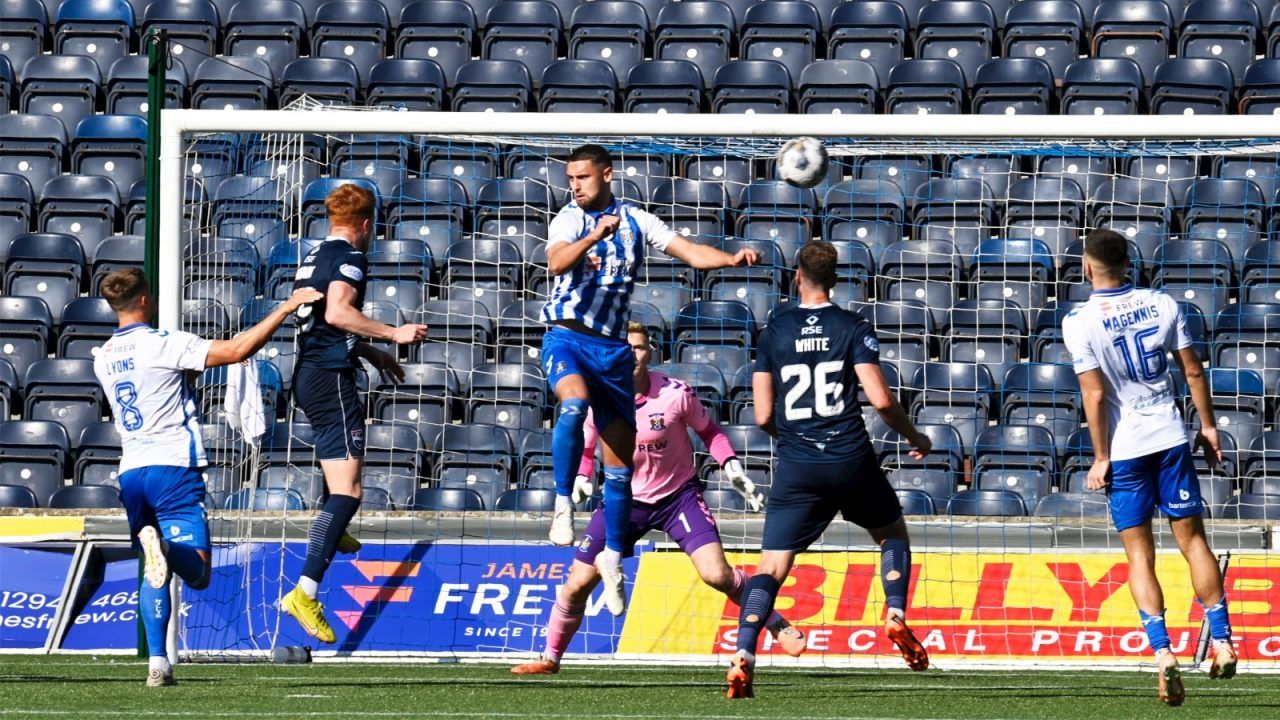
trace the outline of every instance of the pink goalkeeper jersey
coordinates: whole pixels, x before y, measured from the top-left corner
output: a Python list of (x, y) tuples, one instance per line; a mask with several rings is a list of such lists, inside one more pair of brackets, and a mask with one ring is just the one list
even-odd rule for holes
[[(646, 396), (636, 395), (636, 448), (634, 456), (635, 469), (632, 480), (633, 500), (647, 504), (655, 504), (683, 487), (696, 473), (688, 429), (693, 428), (717, 462), (722, 464), (735, 455), (728, 439), (707, 412), (690, 386), (658, 372), (650, 371), (650, 389)], [(585, 444), (579, 474), (593, 476), (598, 433), (593, 416), (589, 411), (585, 426)]]

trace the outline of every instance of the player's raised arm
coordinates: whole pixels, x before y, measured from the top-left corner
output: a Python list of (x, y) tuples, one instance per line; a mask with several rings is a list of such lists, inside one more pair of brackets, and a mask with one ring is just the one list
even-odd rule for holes
[(426, 336), (427, 326), (420, 324), (408, 324), (394, 327), (369, 318), (355, 305), (357, 297), (357, 289), (348, 283), (340, 281), (334, 281), (329, 283), (326, 295), (325, 319), (328, 324), (338, 329), (366, 338), (389, 341), (399, 344), (410, 344), (423, 341)]
[(272, 310), (268, 315), (251, 328), (240, 333), (228, 340), (214, 340), (210, 346), (206, 359), (206, 367), (217, 367), (241, 362), (251, 357), (269, 341), (272, 335), (284, 322), (288, 317), (301, 307), (316, 302), (324, 296), (313, 288), (299, 288), (285, 301)]
[(755, 249), (743, 249), (732, 255), (712, 246), (694, 242), (676, 234), (668, 244), (664, 252), (683, 261), (691, 267), (701, 270), (709, 270), (732, 267), (753, 266), (760, 261), (760, 254)]
[(932, 449), (930, 438), (917, 430), (896, 396), (890, 388), (878, 363), (860, 363), (855, 365), (855, 372), (869, 402), (889, 427), (905, 438), (912, 447), (909, 455), (918, 459), (925, 457)]
[(554, 276), (559, 276), (571, 271), (598, 242), (614, 234), (621, 220), (617, 215), (603, 214), (599, 218), (594, 228), (579, 240), (575, 232), (561, 233), (558, 225), (565, 225), (567, 221), (561, 221), (559, 215), (549, 229), (548, 245), (546, 249), (548, 261), (548, 272)]

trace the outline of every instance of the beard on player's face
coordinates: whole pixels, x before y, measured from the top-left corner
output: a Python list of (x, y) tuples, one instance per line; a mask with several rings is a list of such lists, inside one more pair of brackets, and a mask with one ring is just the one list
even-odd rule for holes
[(570, 163), (566, 171), (569, 176), (570, 189), (579, 207), (589, 210), (602, 210), (610, 201), (610, 184), (612, 176), (612, 168), (599, 166), (588, 160)]

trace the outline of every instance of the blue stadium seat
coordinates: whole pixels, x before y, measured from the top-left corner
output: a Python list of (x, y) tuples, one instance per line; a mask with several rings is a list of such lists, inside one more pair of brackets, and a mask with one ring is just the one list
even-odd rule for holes
[(650, 19), (643, 5), (627, 0), (599, 0), (594, 2), (580, 4), (573, 10), (569, 30), (569, 58), (602, 60), (611, 66), (617, 80), (624, 88), (632, 68), (644, 60), (649, 38)]
[(562, 23), (559, 11), (554, 4), (545, 0), (522, 0), (518, 2), (500, 2), (490, 9), (487, 16), (482, 46), (482, 57), (491, 60), (503, 60), (523, 63), (532, 79), (540, 79), (547, 66), (556, 59), (558, 45), (562, 30)]
[(1241, 302), (1280, 302), (1280, 273), (1280, 241), (1263, 241), (1246, 248), (1241, 267)]
[(885, 110), (891, 114), (959, 114), (965, 111), (966, 82), (962, 67), (950, 59), (935, 59), (910, 59), (899, 62), (890, 71), (886, 87)]
[(7, 249), (13, 238), (31, 229), (36, 207), (34, 194), (31, 185), (24, 176), (14, 173), (0, 173), (0, 264), (7, 258)]
[(392, 135), (359, 135), (334, 141), (330, 151), (330, 178), (311, 180), (304, 191), (302, 228), (305, 235), (327, 236), (329, 224), (323, 204), (324, 194), (316, 196), (311, 193), (323, 185), (325, 194), (335, 188), (335, 177), (338, 184), (353, 183), (367, 188), (375, 194), (377, 205), (377, 224), (381, 224), (382, 198), (388, 196), (410, 173), (411, 143), (404, 138)]
[(825, 210), (823, 234), (830, 242), (851, 241), (866, 243), (874, 260), (878, 262), (884, 248), (901, 239), (906, 200), (898, 186), (873, 179), (858, 179), (839, 183), (827, 189), (823, 203)]
[(789, 113), (792, 88), (791, 79), (785, 64), (772, 60), (735, 60), (726, 63), (716, 70), (711, 99), (713, 113)]
[(313, 56), (346, 59), (356, 67), (361, 88), (367, 85), (371, 68), (386, 57), (386, 49), (391, 32), (388, 10), (384, 3), (373, 0), (330, 0), (320, 5), (311, 28), (311, 51)]
[(1073, 0), (1024, 0), (1011, 6), (1006, 17), (1006, 24), (1003, 35), (1005, 58), (1039, 58), (1048, 63), (1055, 79), (1059, 82), (1063, 79), (1066, 67), (1080, 56), (1085, 34), (1086, 19), (1079, 4)]
[[(269, 177), (238, 176), (224, 178), (218, 184), (213, 196), (214, 204), (211, 222), (220, 237), (243, 237), (253, 242), (261, 257), (267, 257), (277, 242), (285, 238), (287, 226), (284, 221), (284, 191), (278, 181)], [(272, 269), (269, 263), (266, 269), (269, 275)], [(295, 265), (301, 258), (294, 257)]]
[(449, 288), (449, 299), (471, 299), (487, 307), (489, 316), (493, 318), (504, 305), (514, 300), (523, 274), (523, 255), (516, 243), (497, 237), (489, 237), (456, 243), (449, 248), (445, 270), (445, 283)]
[(653, 59), (690, 61), (699, 68), (704, 86), (712, 86), (718, 69), (729, 61), (731, 49), (734, 45), (737, 22), (729, 5), (715, 0), (692, 0), (688, 2), (670, 3), (664, 5), (658, 15), (655, 30)]
[(699, 113), (703, 106), (704, 83), (702, 73), (697, 65), (685, 59), (654, 59), (640, 62), (633, 67), (626, 81), (627, 90), (623, 112)]
[(413, 495), (410, 509), (416, 511), (481, 511), (485, 509), (483, 498), (473, 490), (462, 488), (447, 488), (432, 487), (417, 490)]
[(17, 85), (12, 65), (7, 56), (0, 56), (0, 114), (7, 114), (16, 105), (15, 101), (18, 97)]
[(1271, 9), (1270, 18), (1267, 22), (1267, 31), (1269, 38), (1267, 45), (1268, 50), (1267, 55), (1270, 58), (1280, 58), (1280, 3)]
[(146, 138), (146, 123), (142, 118), (131, 115), (92, 115), (78, 123), (71, 146), (72, 172), (107, 177), (113, 182), (122, 202), (134, 183), (142, 177)]
[(441, 269), (449, 246), (462, 238), (464, 213), (469, 204), (466, 188), (456, 179), (444, 177), (406, 179), (388, 197), (387, 220), (393, 236), (402, 239), (418, 239), (426, 242), (437, 269)]
[(306, 508), (315, 508), (321, 503), (326, 490), (323, 473), (319, 467), (291, 464), (281, 465), (273, 464), (259, 470), (256, 487), (260, 490), (273, 490), (290, 489), (298, 494)]
[[(941, 357), (951, 362), (975, 363), (987, 367), (993, 379), (1003, 379), (1007, 365), (1021, 361), (1022, 338), (1027, 334), (1026, 317), (1021, 307), (1010, 299), (969, 299), (957, 301), (952, 309), (943, 332)], [(998, 243), (1006, 241), (986, 241)]]
[[(1256, 115), (1272, 115), (1280, 111), (1280, 57), (1257, 60), (1248, 66), (1244, 72), (1239, 91), (1239, 114)], [(1274, 36), (1280, 39), (1280, 30)], [(1280, 29), (1280, 20), (1276, 24)]]
[(504, 428), (496, 426), (468, 424), (464, 425), (446, 425), (433, 445), (434, 476), (438, 478), (443, 470), (450, 467), (469, 468), (489, 468), (501, 471), (505, 477), (510, 478), (518, 457), (510, 436)]
[(1224, 308), (1214, 320), (1212, 336), (1212, 357), (1211, 364), (1215, 367), (1235, 367), (1252, 369), (1261, 374), (1265, 387), (1276, 387), (1276, 383), (1280, 383), (1280, 343), (1276, 342), (1275, 328), (1280, 324), (1280, 304), (1264, 303), (1235, 303)]
[(1193, 304), (1209, 316), (1213, 316), (1226, 304), (1230, 290), (1236, 286), (1231, 252), (1224, 244), (1216, 240), (1199, 239), (1195, 240), (1172, 240), (1164, 242), (1157, 250), (1152, 265), (1154, 270), (1152, 285), (1163, 290), (1181, 301)]
[(98, 509), (121, 510), (123, 507), (119, 491), (109, 486), (94, 486), (71, 486), (60, 488), (50, 496), (48, 504), (49, 509)]
[(915, 394), (911, 404), (911, 414), (915, 422), (949, 424), (957, 429), (966, 448), (972, 448), (979, 432), (987, 426), (995, 386), (990, 372), (985, 365), (966, 363), (948, 363), (926, 362), (916, 368), (910, 386)]
[(272, 78), (282, 74), (288, 63), (297, 58), (309, 47), (309, 21), (301, 5), (293, 0), (256, 0), (252, 2), (235, 2), (224, 22), (223, 53), (228, 56), (255, 56), (264, 59), (270, 68)]
[(29, 420), (0, 421), (0, 484), (26, 487), (34, 493), (40, 505), (47, 506), (50, 496), (60, 487), (71, 460), (71, 445), (65, 428), (57, 422)]
[(25, 407), (24, 417), (31, 420), (45, 420), (61, 424), (66, 430), (73, 449), (77, 447), (84, 428), (101, 420), (107, 402), (93, 372), (93, 360), (77, 359), (46, 359), (37, 361), (27, 368), (23, 384)]
[(1255, 437), (1246, 452), (1241, 455), (1241, 477), (1248, 478), (1275, 476), (1280, 473), (1280, 431), (1271, 430), (1263, 433)]
[(972, 253), (979, 241), (988, 238), (997, 218), (994, 195), (984, 180), (973, 178), (941, 178), (928, 181), (917, 187), (913, 195), (908, 192), (914, 236), (919, 240), (932, 241), (937, 240), (951, 242), (962, 256)]
[(615, 110), (618, 95), (617, 80), (609, 64), (601, 60), (580, 59), (576, 60), (555, 60), (545, 68), (540, 85), (539, 112), (611, 112)]
[[(1137, 114), (1144, 109), (1145, 85), (1142, 68), (1134, 61), (1126, 57), (1092, 57), (1078, 60), (1067, 66), (1063, 76), (1061, 113), (1069, 115)], [(1163, 4), (1156, 0), (1141, 0), (1149, 4)]]
[(664, 363), (651, 366), (651, 369), (679, 379), (692, 387), (700, 399), (714, 418), (718, 415), (721, 407), (728, 395), (728, 385), (722, 371), (719, 367), (700, 364), (680, 363)]
[(1050, 114), (1056, 110), (1055, 80), (1052, 68), (1044, 60), (1031, 57), (993, 59), (984, 63), (977, 68), (973, 85), (972, 110), (973, 114), (1001, 114), (1005, 115), (1026, 114)]
[(94, 297), (72, 299), (63, 310), (58, 337), (58, 357), (87, 359), (92, 360), (94, 356), (93, 350), (109, 339), (118, 325), (115, 313), (103, 298)]
[[(376, 490), (389, 505), (386, 509), (395, 509), (404, 510), (411, 509), (413, 496), (417, 488), (418, 476), (407, 473), (400, 469), (389, 467), (372, 467), (365, 469), (362, 479), (362, 486), (366, 498), (371, 490)], [(362, 500), (362, 507), (366, 504)]]
[(0, 346), (0, 359), (7, 361), (17, 378), (23, 378), (30, 364), (47, 357), (50, 338), (53, 334), (54, 322), (44, 299), (40, 297), (0, 296), (0, 319), (3, 323), (5, 340)]
[(981, 241), (975, 249), (969, 275), (977, 285), (977, 299), (998, 299), (1010, 301), (1025, 309), (1042, 307), (1047, 298), (1049, 287), (1056, 277), (1053, 252), (1046, 243), (1037, 239), (997, 239)]
[(724, 209), (730, 205), (728, 194), (723, 184), (709, 181), (674, 178), (655, 187), (652, 198), (656, 214), (678, 232), (688, 237), (711, 237), (724, 235)]
[(830, 59), (810, 63), (799, 72), (798, 99), (800, 112), (808, 114), (873, 114), (878, 110), (879, 81), (875, 69), (868, 63), (861, 60), (845, 59)]
[(10, 246), (6, 263), (4, 288), (8, 294), (42, 299), (50, 307), (53, 323), (59, 322), (62, 310), (68, 301), (78, 296), (85, 273), (85, 260), (83, 248), (74, 237), (56, 233), (28, 233), (17, 237)]
[(1222, 517), (1227, 519), (1273, 521), (1280, 517), (1280, 495), (1250, 494), (1242, 494), (1230, 498), (1225, 504)]
[(740, 24), (740, 57), (744, 59), (770, 59), (778, 61), (786, 66), (792, 78), (798, 78), (805, 67), (816, 59), (818, 52), (817, 47), (822, 35), (822, 21), (815, 6), (804, 0), (775, 0), (771, 2), (758, 2), (748, 6)]
[(366, 426), (366, 466), (387, 468), (416, 477), (425, 475), (424, 448), (421, 435), (415, 427), (401, 423), (391, 424), (376, 423)]
[(463, 112), (521, 112), (528, 109), (533, 95), (533, 85), (528, 68), (519, 61), (503, 59), (470, 60), (458, 70), (452, 101), (452, 110)]
[(1078, 381), (1071, 365), (1044, 363), (1020, 363), (1009, 366), (1002, 384), (1001, 422), (1012, 425), (1033, 425), (1047, 428), (1051, 431), (1060, 451), (1065, 451), (1067, 438), (1080, 424), (1082, 417), (1082, 402)]
[(976, 516), (1019, 517), (1027, 515), (1025, 502), (1018, 493), (1006, 490), (990, 490), (972, 489), (958, 492), (947, 501), (946, 514), (954, 516)]
[[(19, 398), (19, 383), (18, 376), (12, 365), (7, 359), (0, 357), (0, 418), (7, 418), (11, 416)], [(4, 303), (4, 299), (0, 297), (0, 308)]]
[(1132, 177), (1117, 177), (1110, 180), (1105, 180), (1090, 193), (1089, 210), (1094, 227), (1105, 227), (1121, 233), (1134, 242), (1144, 257), (1152, 257), (1157, 247), (1167, 239), (1172, 222), (1175, 203), (1171, 190), (1166, 183), (1144, 182)]
[(85, 56), (95, 60), (99, 68), (109, 68), (114, 61), (130, 53), (136, 43), (134, 30), (135, 22), (133, 8), (122, 0), (65, 0), (59, 5), (54, 33), (54, 54), (69, 56)]
[(278, 512), (301, 511), (307, 508), (306, 502), (297, 491), (289, 488), (244, 488), (232, 494), (225, 500), (224, 509), (234, 511), (269, 511)]
[[(880, 342), (882, 363), (892, 364), (902, 376), (913, 377), (919, 367), (936, 354), (936, 318), (925, 305), (912, 299), (884, 301), (873, 304), (871, 318)], [(886, 252), (885, 267), (893, 268), (893, 255), (902, 251), (892, 246)]]
[(432, 260), (429, 248), (423, 241), (416, 239), (405, 239), (401, 240), (378, 240), (371, 245), (366, 254), (370, 276), (379, 279), (416, 279), (421, 282), (426, 283), (432, 280)]
[(1253, 180), (1242, 178), (1231, 179), (1201, 178), (1190, 185), (1183, 210), (1183, 228), (1186, 236), (1193, 239), (1214, 238), (1222, 241), (1231, 252), (1231, 256), (1237, 263), (1242, 260), (1246, 248), (1263, 239), (1265, 224), (1264, 214), (1267, 206), (1267, 197)]
[[(1251, 447), (1254, 439), (1263, 433), (1267, 409), (1262, 375), (1252, 369), (1242, 368), (1214, 367), (1207, 370), (1208, 381), (1219, 427), (1232, 435), (1238, 447)], [(1193, 406), (1187, 409), (1188, 423), (1194, 427), (1198, 426), (1198, 414)], [(1224, 455), (1227, 459), (1236, 460), (1234, 451), (1229, 456), (1224, 446)]]
[(923, 458), (914, 458), (909, 454), (910, 446), (894, 431), (888, 430), (873, 439), (882, 466), (892, 473), (890, 480), (896, 489), (923, 489), (939, 502), (943, 501), (955, 491), (956, 480), (963, 474), (965, 450), (962, 438), (953, 426), (938, 424), (923, 424), (916, 428), (933, 442), (933, 450)]
[[(487, 423), (491, 417), (494, 424), (509, 427), (540, 427), (547, 405), (545, 389), (546, 381), (537, 362), (501, 362), (497, 363), (483, 363), (472, 369), (469, 382), (470, 396), (467, 403), (467, 413), (472, 423)], [(525, 422), (516, 422), (517, 417)]]
[(731, 513), (744, 513), (748, 512), (745, 500), (739, 493), (730, 489), (705, 489), (702, 494), (704, 502), (711, 511), (718, 514)]
[(66, 135), (71, 136), (79, 121), (95, 112), (101, 77), (97, 64), (92, 58), (76, 55), (40, 55), (32, 58), (26, 63), (22, 73), (22, 89), (19, 109), (21, 113), (50, 115), (61, 121)]
[(1151, 83), (1157, 66), (1169, 57), (1174, 31), (1174, 19), (1169, 6), (1164, 0), (1105, 0), (1098, 5), (1093, 17), (1091, 55), (1095, 58), (1127, 58), (1137, 62), (1146, 85)]
[(280, 78), (280, 104), (285, 105), (304, 95), (320, 103), (339, 105), (354, 105), (359, 94), (360, 78), (356, 66), (348, 59), (337, 57), (306, 57), (291, 61), (285, 68)]
[(860, 2), (842, 2), (832, 12), (828, 34), (827, 57), (834, 59), (857, 59), (870, 63), (875, 70), (881, 85), (886, 84), (891, 69), (903, 59), (911, 28), (915, 22), (915, 17), (907, 12), (901, 4), (888, 1), (869, 0)]
[(141, 36), (146, 37), (149, 32), (160, 28), (167, 33), (170, 55), (191, 72), (204, 58), (216, 55), (219, 48), (218, 41), (222, 30), (218, 8), (208, 0), (153, 0), (147, 4), (142, 21)]
[(39, 0), (0, 0), (0, 15), (6, 20), (0, 28), (0, 41), (5, 47), (5, 56), (12, 65), (12, 70), (20, 73), (29, 59), (41, 54), (45, 49), (49, 21), (45, 9)]
[(438, 111), (444, 108), (444, 95), (448, 82), (441, 66), (435, 60), (425, 59), (391, 58), (378, 63), (371, 68), (367, 92), (368, 105), (403, 108), (416, 111)]
[(1280, 155), (1255, 155), (1249, 154), (1242, 157), (1223, 156), (1214, 160), (1211, 176), (1227, 180), (1240, 179), (1250, 181), (1256, 185), (1263, 199), (1272, 198), (1280, 187)]
[(445, 79), (445, 86), (451, 86), (459, 68), (471, 59), (476, 35), (477, 19), (471, 5), (461, 0), (418, 0), (405, 5), (400, 16), (395, 45), (395, 58), (430, 60), (438, 63)]
[(1224, 61), (1229, 67), (1236, 82), (1243, 78), (1246, 67), (1255, 59), (1255, 47), (1261, 34), (1261, 19), (1257, 6), (1250, 0), (1195, 0), (1187, 5), (1179, 23), (1177, 57), (1182, 58), (1212, 58)]
[(510, 482), (506, 474), (494, 468), (464, 467), (449, 467), (442, 470), (436, 484), (442, 488), (464, 488), (480, 494), (486, 508), (494, 509), (500, 495), (508, 491)]
[[(1234, 83), (1230, 67), (1224, 61), (1214, 58), (1188, 58), (1180, 57), (1164, 61), (1156, 67), (1151, 89), (1151, 111), (1155, 114), (1189, 115), (1194, 114), (1224, 115), (1228, 113), (1231, 105)], [(1249, 0), (1240, 0), (1247, 5)]]
[(470, 300), (431, 300), (423, 303), (420, 307), (420, 317), (417, 321), (428, 325), (428, 339), (447, 342), (492, 344), (494, 330), (493, 315), (484, 304)]
[(555, 494), (554, 490), (548, 489), (520, 488), (503, 492), (494, 503), (493, 509), (499, 511), (548, 513), (554, 509)]
[(43, 233), (60, 233), (79, 238), (79, 243), (85, 255), (91, 256), (103, 239), (110, 236), (119, 222), (119, 196), (117, 188), (110, 178), (94, 175), (63, 175), (50, 180), (43, 189), (39, 209), (38, 226)]
[(1109, 518), (1109, 503), (1105, 494), (1098, 492), (1056, 492), (1043, 496), (1035, 506), (1035, 516), (1060, 520), (1070, 518)]
[(273, 106), (275, 76), (271, 66), (267, 61), (255, 56), (228, 56), (218, 58), (208, 58), (198, 65), (192, 77), (190, 102), (193, 109), (215, 109), (238, 110), (269, 109)]
[(1001, 425), (984, 429), (975, 442), (975, 486), (980, 489), (1013, 491), (1021, 495), (1028, 508), (1034, 508), (1040, 498), (1048, 494), (1057, 471), (1057, 450), (1051, 430), (1041, 426)]
[(978, 67), (992, 58), (996, 37), (996, 20), (991, 8), (987, 3), (974, 0), (951, 0), (947, 2), (935, 2), (924, 6), (920, 11), (915, 39), (915, 57), (923, 59), (948, 59), (957, 63), (963, 71), (965, 79), (969, 85), (974, 81)]
[(1044, 241), (1053, 257), (1059, 256), (1068, 244), (1079, 237), (1084, 215), (1084, 195), (1078, 184), (1069, 178), (1037, 175), (1014, 182), (1009, 188), (1006, 215), (1009, 238), (1019, 240), (1038, 239)]
[(22, 486), (8, 485), (0, 485), (0, 508), (8, 508), (31, 509), (38, 507), (37, 498), (31, 489)]
[(800, 246), (815, 234), (812, 229), (813, 216), (817, 214), (817, 194), (826, 190), (820, 185), (813, 189), (796, 188), (780, 180), (766, 180), (751, 183), (742, 188), (737, 205), (738, 212), (734, 232), (737, 237), (748, 240), (762, 240), (776, 243), (783, 254), (783, 265), (788, 267)]

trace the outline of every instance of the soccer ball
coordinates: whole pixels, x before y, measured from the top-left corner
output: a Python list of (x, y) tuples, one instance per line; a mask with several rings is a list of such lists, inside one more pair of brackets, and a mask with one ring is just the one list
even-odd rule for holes
[(819, 184), (825, 179), (828, 169), (828, 158), (823, 142), (811, 137), (801, 137), (789, 140), (780, 148), (777, 158), (777, 171), (780, 178), (793, 186), (801, 188), (811, 188)]

